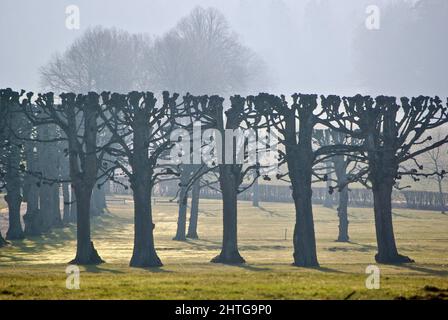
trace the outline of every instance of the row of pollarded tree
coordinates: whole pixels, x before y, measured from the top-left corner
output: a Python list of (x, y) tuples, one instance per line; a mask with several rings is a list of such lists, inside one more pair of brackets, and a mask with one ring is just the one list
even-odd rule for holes
[[(21, 94), (2, 89), (0, 101), (1, 105), (2, 119), (0, 135), (1, 143), (1, 152), (0, 157), (2, 184), (1, 189), (5, 188), (7, 192), (5, 199), (9, 208), (9, 226), (6, 235), (6, 240), (18, 240), (30, 236), (38, 236), (48, 232), (54, 228), (60, 228), (69, 223), (76, 222), (76, 200), (69, 184), (68, 162), (66, 157), (67, 151), (66, 140), (63, 132), (58, 126), (49, 122), (35, 127), (26, 116), (19, 104), (14, 103)], [(91, 204), (91, 215), (99, 215), (106, 207), (104, 189), (99, 189), (94, 192)], [(22, 227), (20, 209), (22, 201), (27, 203), (27, 208), (23, 217), (24, 223), (24, 228)], [(60, 201), (60, 185), (62, 185), (63, 209), (61, 214)]]
[[(358, 95), (353, 97), (321, 96), (310, 94), (294, 94), (289, 101), (285, 97), (262, 93), (256, 96), (232, 96), (225, 107), (225, 99), (218, 96), (194, 96), (187, 94), (180, 99), (178, 94), (163, 93), (159, 100), (150, 92), (113, 93), (61, 94), (58, 102), (52, 92), (35, 96), (30, 92), (26, 96), (8, 89), (1, 91), (2, 112), (16, 113), (31, 122), (34, 128), (51, 124), (57, 127), (67, 144), (67, 154), (69, 161), (69, 176), (77, 201), (77, 251), (73, 264), (93, 264), (103, 262), (90, 239), (90, 204), (92, 191), (101, 179), (113, 180), (118, 171), (123, 172), (128, 178), (133, 192), (135, 225), (134, 248), (130, 264), (137, 267), (160, 266), (161, 262), (157, 255), (154, 242), (151, 195), (153, 187), (159, 180), (180, 176), (178, 163), (166, 162), (177, 142), (171, 136), (175, 129), (191, 130), (194, 122), (200, 121), (202, 127), (221, 134), (222, 140), (229, 139), (226, 130), (257, 129), (274, 132), (278, 139), (278, 162), (287, 165), (288, 171), (276, 174), (277, 179), (289, 178), (296, 212), (296, 223), (294, 233), (294, 265), (307, 267), (318, 266), (312, 204), (312, 184), (316, 179), (324, 181), (328, 180), (324, 163), (335, 157), (343, 157), (337, 188), (342, 192), (350, 182), (358, 181), (371, 186), (374, 196), (375, 225), (378, 248), (376, 260), (381, 263), (405, 263), (413, 260), (399, 254), (396, 246), (392, 222), (391, 199), (393, 186), (406, 174), (415, 178), (442, 175), (446, 172), (426, 172), (418, 163), (418, 156), (448, 142), (448, 136), (435, 140), (426, 133), (448, 122), (447, 109), (438, 97), (416, 97), (411, 99), (380, 96), (375, 98)], [(221, 253), (211, 261), (225, 263), (243, 263), (245, 259), (239, 254), (237, 238), (237, 195), (255, 182), (262, 171), (259, 163), (248, 165), (237, 163), (214, 161), (185, 183), (191, 187), (198, 178), (212, 172), (216, 175), (223, 202), (223, 237)], [(226, 149), (223, 140), (221, 153), (224, 158), (235, 158), (239, 148)], [(33, 173), (26, 165), (17, 168), (16, 164), (2, 167), (13, 174), (18, 170)], [(325, 140), (316, 130), (330, 129), (333, 136)], [(16, 139), (33, 140), (33, 136), (14, 132)], [(243, 154), (249, 154), (249, 144), (242, 143)], [(262, 148), (274, 149), (272, 145), (263, 142)], [(51, 177), (40, 177), (49, 181), (58, 180)], [(354, 163), (351, 170), (347, 170), (349, 162)]]

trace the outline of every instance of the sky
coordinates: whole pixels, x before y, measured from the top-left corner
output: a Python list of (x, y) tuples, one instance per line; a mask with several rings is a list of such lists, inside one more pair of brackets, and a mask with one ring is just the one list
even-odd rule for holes
[[(397, 0), (134, 0), (38, 0), (0, 0), (0, 88), (11, 87), (15, 89), (40, 90), (39, 79), (39, 69), (57, 52), (62, 52), (89, 27), (100, 25), (107, 27), (114, 27), (137, 33), (147, 33), (155, 36), (162, 35), (175, 25), (178, 20), (189, 13), (195, 6), (214, 7), (220, 10), (227, 18), (232, 28), (239, 36), (241, 41), (261, 56), (268, 68), (269, 75), (272, 81), (272, 91), (287, 93), (299, 91), (306, 92), (349, 94), (361, 91), (369, 91), (356, 75), (355, 54), (353, 44), (357, 30), (365, 27), (365, 21), (368, 16), (366, 9), (368, 5), (374, 3), (381, 8)], [(66, 8), (70, 5), (78, 5), (80, 12), (80, 30), (70, 30), (66, 28)]]

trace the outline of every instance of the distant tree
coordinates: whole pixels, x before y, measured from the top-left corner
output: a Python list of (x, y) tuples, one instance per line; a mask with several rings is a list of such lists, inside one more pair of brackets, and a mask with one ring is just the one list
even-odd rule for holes
[(190, 216), (189, 220), (188, 231), (186, 235), (186, 238), (193, 239), (197, 239), (199, 238), (197, 229), (198, 223), (199, 206), (200, 188), (201, 188), (200, 184), (200, 180), (196, 181), (195, 181), (192, 187), (191, 206)]
[(255, 97), (254, 101), (257, 111), (268, 119), (269, 124), (278, 131), (279, 143), (284, 146), (284, 150), (279, 150), (280, 156), (280, 164), (287, 164), (288, 171), (277, 175), (278, 180), (288, 176), (291, 184), (296, 213), (296, 221), (293, 238), (294, 250), (294, 265), (305, 267), (314, 267), (319, 265), (317, 257), (312, 204), (312, 188), (313, 178), (324, 182), (326, 178), (325, 173), (319, 173), (318, 165), (328, 161), (331, 156), (357, 151), (354, 147), (341, 144), (321, 146), (317, 148), (313, 148), (313, 135), (318, 124), (328, 127), (330, 120), (325, 116), (328, 105), (325, 101), (332, 100), (338, 100), (336, 96), (321, 97), (321, 108), (319, 108), (317, 95), (293, 94), (292, 102), (288, 102), (284, 96), (280, 97), (262, 93)]
[(176, 126), (177, 106), (176, 101), (178, 94), (169, 95), (165, 90), (161, 106), (157, 105), (157, 100), (151, 92), (144, 93), (133, 91), (127, 95), (103, 93), (103, 108), (101, 115), (105, 125), (111, 133), (111, 141), (104, 150), (116, 159), (112, 161), (105, 161), (105, 165), (112, 169), (117, 168), (123, 171), (129, 179), (134, 201), (134, 247), (130, 267), (150, 267), (161, 266), (162, 262), (156, 253), (153, 234), (155, 226), (152, 216), (152, 203), (151, 199), (153, 188), (160, 176), (177, 174), (170, 166), (164, 169), (159, 160), (166, 156), (173, 143), (169, 139), (171, 132)]
[(235, 33), (231, 29), (224, 15), (214, 8), (207, 8), (197, 7), (187, 16), (180, 20), (178, 24), (164, 36), (155, 40), (154, 49), (147, 58), (148, 71), (154, 85), (161, 89), (184, 93), (189, 92), (196, 95), (203, 94), (222, 94), (243, 93), (258, 86), (262, 81), (266, 82), (266, 76), (263, 62), (254, 52), (242, 44)]
[(20, 210), (23, 197), (22, 190), (23, 168), (23, 155), (22, 157), (23, 144), (19, 138), (26, 127), (26, 120), (24, 116), (20, 111), (20, 98), (22, 93), (15, 92), (10, 89), (0, 90), (0, 107), (3, 111), (4, 115), (2, 133), (2, 152), (1, 156), (2, 170), (2, 178), (6, 192), (5, 199), (8, 205), (9, 225), (5, 238), (9, 240), (24, 239), (24, 234), (21, 222), (21, 214)]
[[(197, 7), (164, 36), (156, 40), (152, 51), (148, 52), (146, 61), (147, 81), (161, 90), (167, 90), (185, 93), (189, 92), (195, 95), (204, 94), (226, 94), (243, 93), (255, 88), (260, 89), (260, 85), (264, 84), (267, 79), (263, 62), (253, 51), (243, 45), (232, 30), (224, 15), (214, 8), (207, 8)], [(188, 195), (185, 190), (180, 190), (179, 198), (183, 199), (179, 204), (178, 227), (174, 239), (185, 241), (186, 214)], [(188, 184), (186, 182), (192, 174), (190, 169), (186, 169), (181, 175), (181, 189)], [(201, 186), (196, 185), (196, 189), (192, 196), (192, 209), (196, 210), (198, 201), (195, 197), (200, 194), (197, 189)], [(194, 227), (197, 223), (195, 211), (189, 214), (193, 215), (191, 233), (195, 234)]]
[[(230, 107), (224, 113), (223, 104), (224, 99), (219, 97), (210, 97), (209, 108), (204, 112), (204, 116), (210, 118), (210, 123), (204, 122), (220, 134), (222, 151), (218, 149), (219, 145), (214, 147), (219, 175), (219, 185), (222, 196), (223, 206), (223, 235), (222, 248), (220, 254), (211, 260), (212, 262), (219, 263), (237, 264), (246, 262), (239, 252), (237, 238), (237, 200), (239, 194), (249, 189), (263, 172), (268, 173), (270, 168), (261, 166), (261, 153), (269, 151), (274, 147), (269, 140), (258, 137), (258, 131), (266, 128), (267, 124), (261, 116), (257, 113), (253, 103), (253, 97), (246, 98), (236, 95), (230, 98)], [(266, 175), (266, 179), (271, 179)]]
[[(28, 92), (27, 97), (22, 103), (24, 112), (36, 127), (53, 125), (63, 132), (67, 140), (68, 147), (66, 153), (69, 159), (70, 180), (76, 196), (77, 208), (77, 241), (76, 256), (70, 263), (83, 265), (98, 264), (103, 262), (95, 249), (91, 240), (90, 219), (90, 206), (92, 191), (96, 184), (104, 153), (97, 140), (98, 133), (105, 125), (99, 123), (99, 95), (91, 92), (86, 95), (70, 93), (60, 94), (61, 104), (55, 104), (54, 93), (39, 94), (34, 104), (39, 108), (37, 114), (31, 111), (34, 106), (31, 102), (34, 94)], [(51, 176), (42, 177), (51, 182), (60, 181), (60, 177)], [(49, 143), (56, 141), (51, 138), (41, 141)]]
[[(63, 54), (56, 54), (41, 70), (41, 83), (44, 88), (58, 92), (71, 92), (80, 93), (110, 91), (125, 93), (138, 89), (143, 85), (144, 72), (142, 66), (142, 60), (146, 53), (151, 48), (152, 42), (148, 36), (131, 34), (127, 32), (113, 28), (105, 28), (97, 26), (86, 30)], [(106, 207), (104, 187), (93, 190), (91, 205), (91, 211), (92, 215), (99, 215)], [(65, 203), (74, 202), (68, 199), (69, 193), (65, 191)], [(101, 133), (97, 137), (105, 141), (109, 138)]]
[(356, 157), (367, 164), (366, 168), (350, 178), (351, 181), (362, 178), (364, 183), (369, 183), (373, 192), (376, 233), (378, 249), (375, 259), (380, 263), (399, 263), (414, 262), (410, 258), (399, 254), (396, 245), (392, 220), (392, 191), (402, 177), (409, 176), (418, 182), (421, 177), (428, 177), (436, 175), (444, 175), (444, 172), (429, 171), (417, 162), (419, 156), (448, 142), (448, 135), (436, 140), (428, 134), (433, 130), (440, 127), (448, 122), (448, 110), (438, 97), (429, 97), (421, 96), (410, 99), (405, 97), (401, 98), (400, 105), (395, 97), (378, 96), (374, 99), (369, 96), (358, 95), (353, 97), (343, 97), (343, 110), (338, 99), (329, 102), (327, 115), (335, 120), (337, 129), (363, 141), (363, 149)]
[[(424, 158), (429, 165), (429, 169), (435, 172), (440, 173), (445, 173), (448, 169), (448, 150), (445, 145), (429, 150), (425, 155), (424, 153)], [(435, 175), (430, 177), (436, 181), (439, 195), (439, 203), (441, 212), (444, 213), (446, 212), (446, 207), (444, 191), (444, 175), (440, 174)], [(442, 129), (440, 129), (434, 134), (437, 141), (442, 140), (443, 135), (442, 133)]]
[(105, 28), (97, 26), (86, 30), (64, 53), (54, 55), (46, 65), (40, 69), (41, 83), (44, 88), (58, 92), (71, 92), (80, 93), (111, 91), (125, 93), (139, 88), (142, 84), (142, 60), (151, 45), (151, 39), (144, 35), (136, 35), (113, 28)]
[[(349, 180), (352, 175), (362, 169), (357, 166), (356, 156), (341, 154), (337, 154), (329, 158), (325, 165), (330, 168), (330, 172), (335, 173), (335, 180), (327, 173), (327, 178), (326, 176), (328, 193), (330, 196), (334, 194), (334, 188), (331, 183), (335, 182), (340, 188), (336, 188), (338, 192), (338, 205), (337, 210), (339, 221), (337, 242), (349, 242), (348, 225), (349, 225), (348, 216), (349, 192)], [(316, 142), (318, 146), (338, 145), (355, 145), (357, 142), (349, 136), (341, 132), (329, 129), (316, 129), (314, 136)]]

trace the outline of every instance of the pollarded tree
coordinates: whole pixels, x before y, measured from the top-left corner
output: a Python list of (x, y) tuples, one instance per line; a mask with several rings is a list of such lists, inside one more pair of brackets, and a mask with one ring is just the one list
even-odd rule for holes
[(62, 222), (59, 204), (59, 160), (60, 158), (58, 144), (60, 130), (56, 124), (45, 124), (37, 127), (37, 139), (45, 142), (37, 143), (37, 158), (39, 162), (38, 167), (40, 175), (45, 179), (39, 182), (39, 190), (40, 206), (39, 210), (42, 217), (42, 232), (46, 232), (55, 227), (62, 227)]
[(392, 219), (392, 191), (398, 180), (407, 174), (417, 181), (421, 176), (426, 177), (438, 174), (442, 175), (446, 172), (427, 172), (417, 161), (417, 157), (448, 142), (448, 136), (435, 140), (426, 133), (443, 125), (448, 122), (448, 112), (438, 97), (428, 97), (422, 96), (411, 98), (402, 97), (399, 105), (395, 97), (378, 96), (374, 99), (369, 96), (358, 95), (353, 97), (343, 97), (344, 107), (341, 108), (340, 101), (334, 100), (327, 107), (329, 117), (333, 119), (337, 129), (363, 141), (363, 150), (357, 157), (367, 164), (367, 168), (351, 178), (352, 181), (364, 177), (371, 186), (373, 192), (376, 234), (378, 249), (375, 259), (380, 263), (401, 263), (412, 262), (413, 260), (398, 253), (394, 233)]
[[(238, 251), (237, 230), (237, 200), (238, 194), (250, 188), (259, 176), (262, 169), (268, 169), (260, 165), (261, 160), (261, 151), (267, 152), (270, 148), (269, 141), (264, 140), (264, 144), (257, 141), (257, 132), (266, 127), (262, 117), (256, 113), (252, 103), (250, 103), (243, 97), (237, 95), (230, 98), (230, 107), (224, 113), (223, 98), (216, 96), (209, 97), (207, 107), (203, 110), (201, 120), (205, 127), (210, 129), (211, 144), (203, 142), (206, 147), (212, 149), (205, 153), (213, 153), (208, 165), (212, 167), (217, 166), (219, 174), (219, 184), (222, 196), (223, 206), (223, 235), (222, 248), (220, 254), (211, 260), (216, 263), (238, 264), (246, 262)], [(243, 186), (244, 181), (250, 180), (247, 185)], [(208, 136), (204, 131), (205, 140)]]
[(25, 227), (24, 231), (26, 236), (36, 236), (42, 234), (44, 231), (44, 225), (48, 225), (44, 221), (39, 206), (39, 190), (41, 183), (39, 180), (39, 159), (37, 149), (39, 144), (34, 141), (32, 137), (37, 135), (37, 130), (31, 126), (29, 126), (29, 130), (25, 135), (26, 138), (24, 142), (25, 149), (24, 153), (26, 165), (26, 174), (23, 187), (24, 199), (27, 204), (26, 214), (23, 217)]
[[(440, 173), (446, 171), (448, 167), (447, 160), (448, 155), (448, 151), (445, 145), (431, 150), (424, 154), (426, 160), (429, 165), (429, 169)], [(444, 191), (444, 186), (443, 175), (437, 174), (431, 177), (436, 181), (438, 190), (439, 198), (440, 211), (444, 214), (446, 211), (446, 207)], [(439, 140), (442, 138), (442, 128), (440, 128), (435, 134), (436, 139)]]
[[(103, 152), (97, 141), (97, 134), (105, 126), (98, 123), (100, 107), (98, 94), (91, 92), (86, 95), (70, 93), (60, 94), (61, 104), (55, 104), (54, 94), (50, 92), (46, 94), (39, 94), (35, 103), (39, 109), (38, 115), (30, 111), (33, 94), (29, 93), (23, 103), (25, 113), (36, 126), (54, 125), (64, 132), (68, 145), (67, 151), (69, 159), (70, 178), (77, 202), (77, 245), (76, 256), (70, 263), (83, 265), (103, 263), (91, 240), (90, 219), (90, 204), (92, 191), (96, 184), (98, 168), (102, 162)], [(47, 180), (54, 177), (43, 177)]]
[(176, 174), (170, 167), (163, 169), (159, 161), (162, 157), (167, 155), (172, 143), (169, 138), (172, 130), (177, 127), (176, 120), (178, 106), (176, 104), (177, 94), (170, 96), (168, 92), (163, 92), (163, 101), (162, 105), (157, 105), (157, 100), (152, 93), (134, 92), (127, 95), (102, 93), (103, 105), (101, 116), (111, 135), (111, 139), (105, 150), (117, 160), (111, 162), (106, 160), (105, 164), (111, 168), (120, 168), (129, 179), (134, 201), (134, 247), (130, 267), (155, 267), (163, 265), (156, 252), (153, 232), (155, 227), (152, 216), (152, 190), (159, 176)]
[[(252, 50), (242, 44), (239, 38), (232, 30), (230, 25), (224, 15), (216, 9), (196, 7), (173, 28), (165, 35), (155, 41), (153, 49), (149, 51), (143, 68), (147, 73), (147, 83), (162, 90), (166, 90), (184, 93), (190, 92), (195, 95), (202, 94), (222, 94), (229, 95), (236, 92), (243, 93), (255, 88), (260, 91), (260, 86), (266, 82), (266, 74), (263, 62)], [(178, 223), (175, 240), (186, 240), (185, 233), (185, 227), (188, 193), (184, 190), (191, 173), (191, 167), (186, 167), (180, 178), (180, 183), (179, 198), (184, 200), (179, 202)], [(192, 205), (190, 215), (194, 227), (197, 220), (198, 189), (200, 186), (196, 183), (195, 190), (191, 195)]]
[[(125, 31), (113, 28), (98, 27), (89, 28), (62, 53), (54, 55), (46, 65), (40, 69), (41, 83), (44, 88), (57, 92), (72, 92), (79, 93), (111, 91), (124, 93), (139, 89), (143, 84), (143, 76), (142, 59), (153, 43), (148, 36), (137, 34), (131, 34)], [(92, 215), (100, 215), (106, 208), (105, 187), (95, 188), (92, 193), (91, 209)], [(109, 138), (102, 133), (98, 133), (98, 144), (105, 144)], [(61, 166), (64, 167), (65, 158), (61, 158)], [(64, 184), (65, 195), (67, 196), (67, 184)], [(75, 203), (75, 198), (69, 202)]]
[(200, 187), (201, 189), (200, 181), (198, 180), (199, 181), (195, 181), (192, 187), (191, 206), (189, 222), (188, 229), (186, 236), (186, 238), (193, 239), (197, 239), (199, 238), (197, 230), (198, 223), (199, 207)]
[[(176, 234), (173, 240), (180, 241), (186, 241), (187, 237), (186, 231), (187, 213), (189, 190), (188, 186), (190, 181), (198, 174), (202, 167), (195, 165), (188, 165), (182, 164), (178, 167), (181, 169), (178, 197), (179, 204)], [(191, 233), (190, 234), (193, 238), (197, 237), (196, 227), (197, 225), (199, 198), (196, 198), (199, 196), (200, 182), (199, 180), (195, 181), (191, 199), (192, 203), (190, 214), (190, 219), (189, 232), (191, 228)]]
[(5, 126), (3, 130), (2, 154), (3, 180), (5, 184), (6, 194), (5, 199), (8, 205), (9, 221), (9, 226), (6, 235), (6, 239), (16, 240), (24, 238), (24, 234), (21, 222), (21, 216), (20, 209), (22, 201), (22, 172), (23, 174), (22, 153), (23, 145), (20, 140), (19, 137), (26, 126), (26, 119), (20, 111), (20, 98), (23, 92), (19, 93), (10, 89), (0, 90), (0, 108), (5, 111), (5, 119), (3, 119)]
[[(11, 109), (9, 106), (10, 95), (10, 91), (0, 90), (0, 193), (4, 190), (6, 185), (6, 181), (5, 177), (7, 168), (7, 159), (8, 155), (7, 148), (9, 144), (9, 140), (8, 138), (10, 135), (9, 128), (10, 126), (8, 122)], [(7, 242), (0, 232), (0, 248), (7, 244)]]
[[(333, 179), (329, 176), (326, 177), (327, 182), (328, 192), (331, 196), (336, 188), (338, 192), (338, 204), (337, 211), (339, 220), (337, 241), (342, 242), (349, 242), (348, 225), (349, 225), (348, 216), (349, 190), (350, 177), (358, 172), (362, 170), (362, 166), (358, 166), (358, 162), (356, 160), (356, 155), (348, 154), (337, 154), (328, 158), (333, 171), (337, 179)], [(359, 142), (344, 133), (330, 129), (317, 129), (315, 132), (315, 139), (319, 146), (334, 145), (357, 145)], [(329, 98), (321, 97), (324, 104), (332, 98)], [(336, 181), (336, 185), (341, 187), (334, 187), (330, 184)], [(334, 99), (340, 101), (340, 98), (333, 96)]]
[(286, 162), (289, 172), (277, 175), (280, 180), (287, 175), (289, 176), (296, 213), (296, 221), (293, 238), (294, 248), (294, 266), (314, 267), (319, 265), (317, 256), (312, 204), (312, 189), (313, 177), (324, 180), (326, 176), (316, 172), (315, 167), (320, 163), (327, 161), (329, 157), (339, 154), (343, 154), (356, 151), (355, 147), (343, 145), (322, 146), (318, 148), (313, 148), (313, 134), (317, 124), (328, 126), (328, 120), (325, 116), (325, 104), (319, 109), (317, 95), (293, 94), (291, 104), (284, 98), (262, 93), (254, 98), (254, 103), (258, 112), (265, 117), (271, 126), (276, 129), (279, 134), (279, 144), (284, 145), (284, 150), (279, 150), (280, 156), (280, 165)]

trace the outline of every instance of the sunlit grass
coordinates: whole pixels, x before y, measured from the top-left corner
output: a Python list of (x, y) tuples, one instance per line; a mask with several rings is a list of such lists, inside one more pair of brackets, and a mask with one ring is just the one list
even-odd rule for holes
[(175, 232), (177, 215), (176, 204), (160, 198), (154, 207), (155, 233), (158, 253), (165, 265), (157, 269), (136, 269), (128, 267), (133, 245), (133, 223), (131, 198), (127, 197), (126, 203), (117, 201), (109, 202), (110, 213), (93, 220), (93, 239), (98, 252), (107, 263), (97, 267), (81, 268), (81, 290), (69, 290), (65, 288), (65, 264), (74, 257), (75, 249), (74, 227), (56, 230), (47, 236), (12, 242), (10, 246), (0, 249), (0, 298), (6, 299), (25, 298), (70, 298), (203, 299), (277, 299), (328, 298), (343, 299), (350, 295), (350, 299), (413, 297), (443, 297), (447, 292), (430, 292), (424, 289), (427, 285), (442, 289), (448, 289), (448, 216), (429, 211), (394, 210), (394, 221), (398, 245), (401, 253), (411, 256), (417, 263), (404, 266), (381, 266), (381, 290), (369, 290), (365, 288), (365, 267), (373, 263), (376, 246), (372, 209), (349, 209), (351, 243), (336, 243), (338, 221), (335, 210), (315, 206), (315, 217), (319, 260), (322, 268), (310, 270), (291, 266), (292, 258), (292, 236), (294, 221), (293, 204), (262, 203), (262, 208), (253, 208), (247, 201), (239, 204), (239, 244), (247, 265), (239, 267), (209, 264), (210, 259), (219, 253), (221, 238), (221, 206), (219, 201), (209, 200), (201, 201), (198, 233), (201, 239), (181, 242), (171, 240)]

